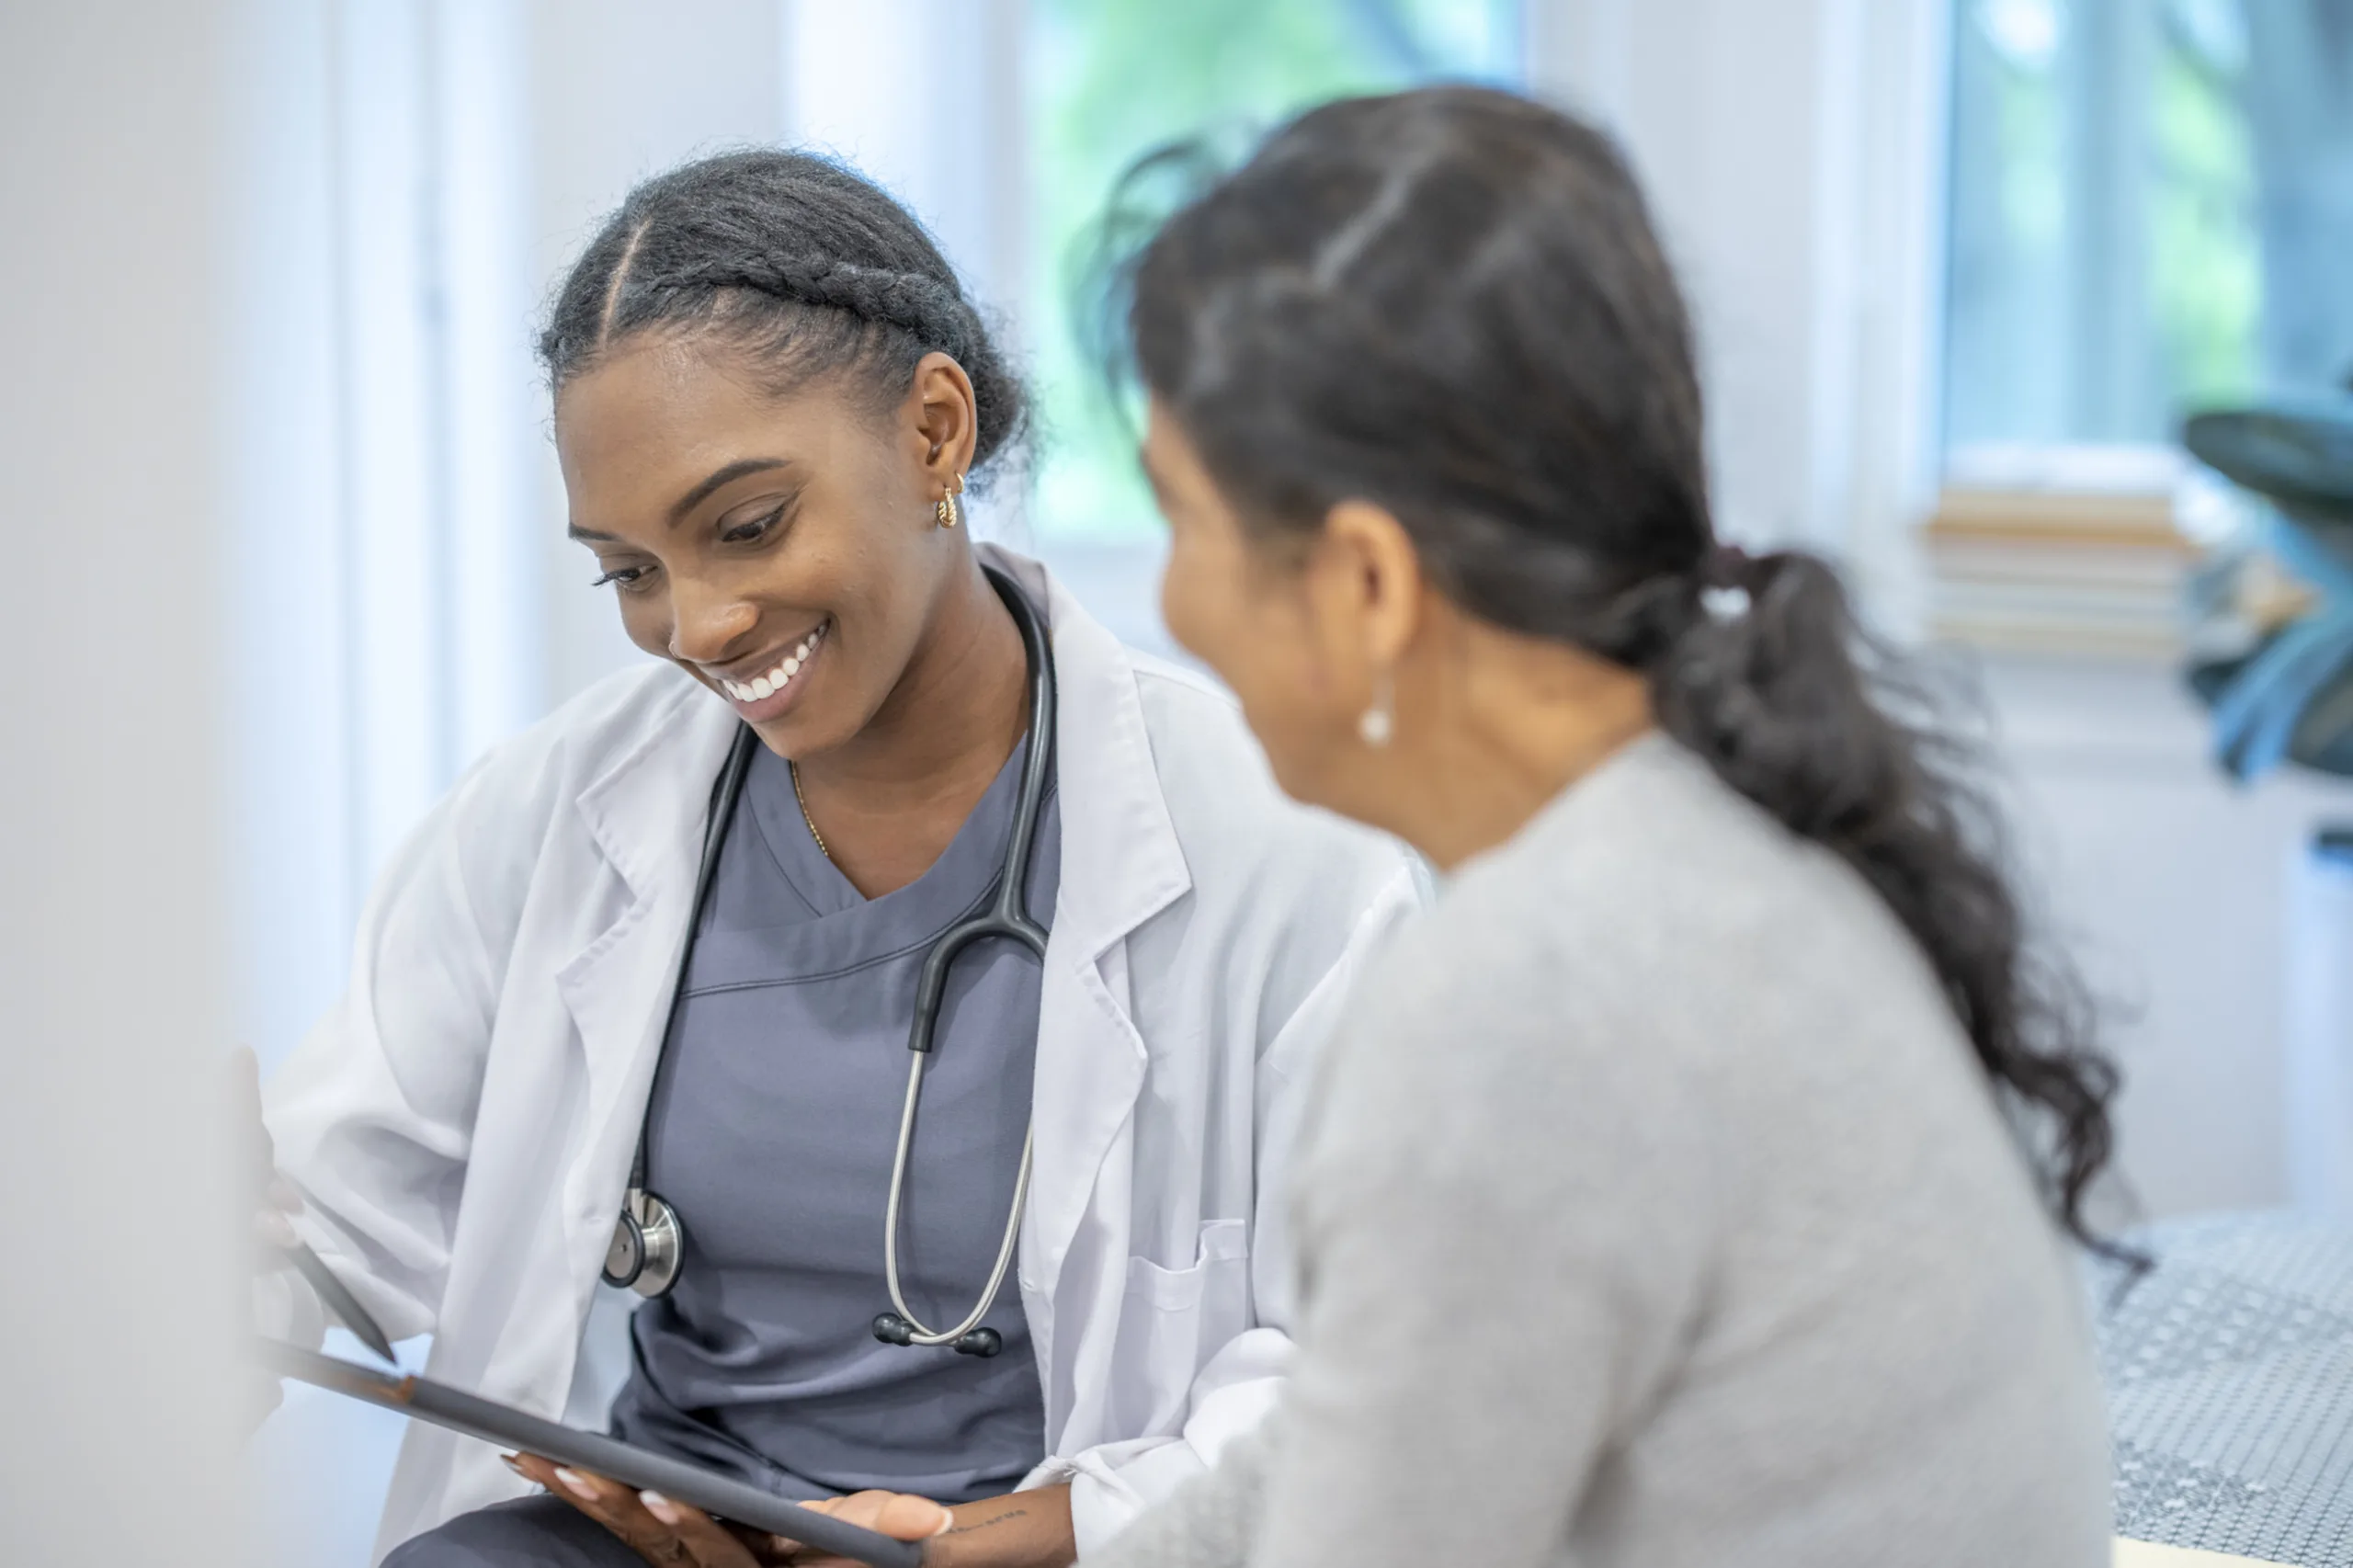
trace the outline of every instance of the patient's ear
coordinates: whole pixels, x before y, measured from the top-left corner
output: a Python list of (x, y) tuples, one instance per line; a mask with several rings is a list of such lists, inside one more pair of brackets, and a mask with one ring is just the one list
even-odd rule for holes
[(1303, 577), (1325, 656), (1337, 670), (1355, 674), (1368, 686), (1377, 673), (1392, 669), (1417, 631), (1424, 611), (1425, 583), (1416, 549), (1403, 524), (1388, 510), (1365, 500), (1350, 499), (1331, 507), (1306, 556)]

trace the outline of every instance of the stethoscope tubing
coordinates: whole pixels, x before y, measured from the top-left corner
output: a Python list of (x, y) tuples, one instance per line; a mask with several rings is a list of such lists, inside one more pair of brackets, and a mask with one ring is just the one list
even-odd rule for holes
[(907, 1326), (909, 1343), (926, 1346), (952, 1345), (977, 1327), (996, 1301), (1017, 1246), (1034, 1155), (1034, 1112), (1028, 1129), (1007, 1221), (988, 1283), (971, 1312), (955, 1327), (938, 1331), (924, 1324), (906, 1302), (900, 1281), (898, 1239), (905, 1180), (923, 1082), (933, 1048), (937, 1018), (953, 960), (967, 946), (989, 938), (1011, 939), (1029, 949), (1042, 966), (1049, 934), (1029, 915), (1026, 887), (1039, 816), (1051, 772), (1053, 721), (1058, 707), (1051, 650), (1031, 608), (1011, 583), (991, 571), (990, 580), (1019, 629), (1030, 674), (1029, 740), (1005, 858), (990, 910), (945, 932), (933, 946), (921, 973), (909, 1040), (910, 1064), (885, 1215), (885, 1278), (892, 1306)]
[[(894, 1152), (884, 1226), (886, 1284), (904, 1330), (893, 1341), (929, 1346), (958, 1344), (975, 1329), (995, 1303), (1015, 1257), (1033, 1167), (1035, 1119), (1031, 1115), (1004, 1235), (986, 1286), (970, 1314), (955, 1328), (938, 1332), (920, 1323), (904, 1300), (900, 1278), (898, 1240), (915, 1119), (948, 981), (955, 958), (974, 942), (996, 937), (1023, 946), (1043, 965), (1050, 934), (1028, 912), (1027, 884), (1043, 800), (1052, 776), (1054, 724), (1058, 694), (1051, 646), (1037, 613), (1008, 577), (986, 565), (983, 573), (1014, 619), (1022, 640), (1029, 676), (1029, 746), (1017, 791), (1013, 827), (988, 910), (949, 929), (936, 939), (920, 974), (909, 1038), (909, 1074)], [(678, 986), (673, 994), (664, 1041), (674, 1032), (685, 994), (684, 976), (723, 845), (758, 738), (745, 725), (733, 742), (712, 798), (690, 911)], [(653, 1116), (652, 1094), (629, 1178), (630, 1199), (642, 1196), (669, 1216), (672, 1263), (659, 1282), (637, 1285), (642, 1293), (665, 1294), (675, 1280), (678, 1242), (675, 1213), (646, 1187), (646, 1129)], [(625, 1279), (608, 1274), (615, 1283), (636, 1283), (635, 1270)]]

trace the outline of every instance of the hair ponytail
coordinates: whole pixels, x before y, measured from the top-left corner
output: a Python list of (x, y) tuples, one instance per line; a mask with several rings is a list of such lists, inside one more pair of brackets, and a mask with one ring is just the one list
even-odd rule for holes
[[(1704, 759), (1723, 780), (1799, 835), (1835, 852), (1871, 885), (1926, 953), (1985, 1072), (2019, 1108), (2045, 1120), (2052, 1146), (2042, 1172), (2052, 1204), (2071, 1234), (2097, 1251), (2114, 1252), (2084, 1218), (2086, 1194), (2113, 1152), (2109, 1107), (2119, 1084), (2114, 1065), (2094, 1047), (2093, 1010), (2079, 981), (2066, 967), (2039, 961), (2006, 874), (2000, 817), (1980, 787), (1971, 749), (1935, 725), (1895, 718), (1892, 705), (1931, 715), (1937, 707), (1899, 660), (1858, 626), (1840, 581), (1827, 562), (1795, 551), (1750, 559), (1734, 551), (1716, 556), (1696, 596), (1701, 607), (1651, 670), (1654, 708), (1661, 726)], [(1716, 593), (1746, 600), (1710, 613), (1706, 598)]]
[(1688, 315), (1634, 181), (1607, 137), (1566, 115), (1492, 88), (1446, 87), (1338, 102), (1310, 112), (1271, 136), (1245, 165), (1173, 216), (1128, 269), (1134, 365), (1253, 528), (1314, 528), (1340, 500), (1370, 498), (1401, 519), (1434, 579), (1462, 608), (1496, 625), (1574, 644), (1646, 675), (1661, 725), (1789, 829), (1836, 853), (1876, 890), (1927, 957), (1981, 1064), (2012, 1106), (2043, 1123), (2036, 1156), (2055, 1213), (2074, 1236), (2107, 1253), (2084, 1215), (2086, 1194), (2110, 1154), (2115, 1070), (2097, 1050), (2084, 989), (2063, 964), (2036, 950), (2006, 876), (1999, 825), (1961, 740), (1925, 721), (1933, 706), (1899, 661), (1863, 634), (1829, 565), (1797, 551), (1753, 559), (1715, 543), (1706, 492), (1701, 403)]

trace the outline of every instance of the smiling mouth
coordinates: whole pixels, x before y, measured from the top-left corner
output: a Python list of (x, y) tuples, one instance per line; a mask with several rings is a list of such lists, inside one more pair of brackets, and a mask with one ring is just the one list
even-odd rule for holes
[(749, 681), (739, 682), (713, 676), (716, 683), (726, 695), (741, 704), (763, 700), (785, 689), (813, 655), (830, 629), (830, 618), (822, 621), (771, 669)]

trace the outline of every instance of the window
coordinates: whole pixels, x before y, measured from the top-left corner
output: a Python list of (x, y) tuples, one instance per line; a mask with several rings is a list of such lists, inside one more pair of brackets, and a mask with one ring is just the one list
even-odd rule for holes
[(1102, 0), (1032, 0), (1029, 72), (1032, 274), (1021, 301), (1040, 396), (1043, 437), (1031, 519), (1040, 541), (1149, 540), (1158, 524), (1134, 460), (1131, 438), (1106, 401), (1072, 327), (1089, 229), (1121, 171), (1140, 153), (1176, 137), (1269, 125), (1288, 112), (1333, 95), (1393, 88), (1433, 78), (1518, 79), (1521, 50), (1518, 0), (1202, 0), (1181, 6), (1108, 5)]
[(1946, 407), (1947, 449), (1959, 455), (1994, 444), (2169, 443), (2187, 412), (2336, 383), (2353, 365), (2353, 5), (2342, 0), (1965, 0), (1957, 9)]
[(1944, 500), (1928, 531), (1934, 624), (1943, 634), (1992, 644), (2173, 657), (2182, 652), (2183, 589), (2199, 545), (2232, 526), (2235, 506), (2174, 448), (2184, 417), (2198, 411), (2326, 392), (2353, 369), (2353, 0), (1959, 0), (1955, 6), (1944, 411)]

